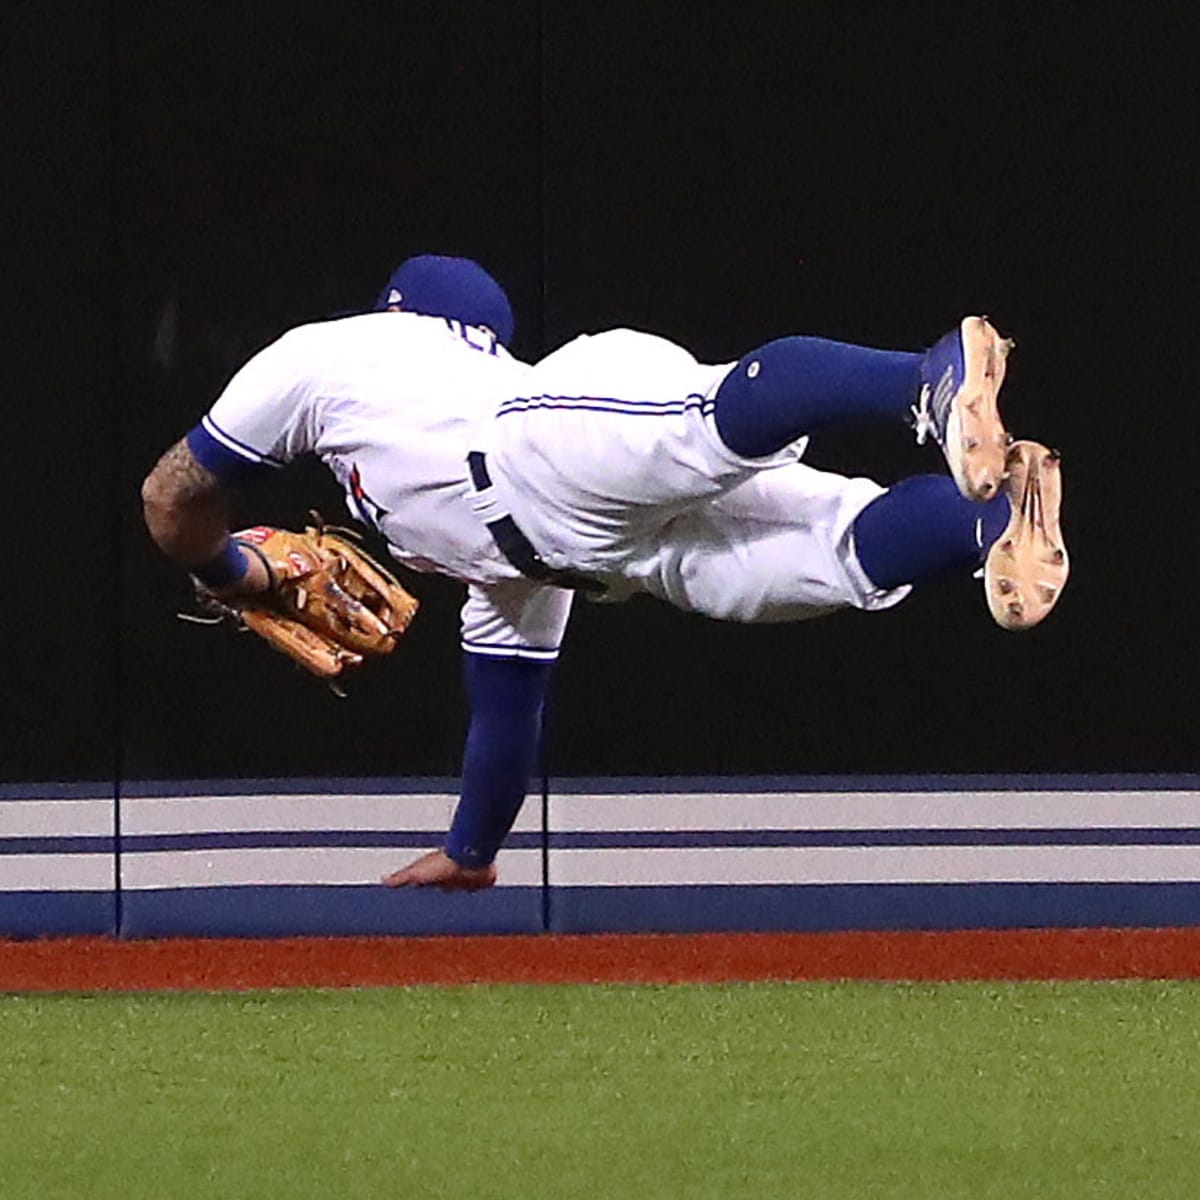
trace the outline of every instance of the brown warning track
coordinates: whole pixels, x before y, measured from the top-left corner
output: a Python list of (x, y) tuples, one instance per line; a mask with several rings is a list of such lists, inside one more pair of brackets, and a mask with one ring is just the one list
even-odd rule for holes
[(0, 942), (0, 991), (39, 991), (182, 989), (232, 990), (310, 986), (353, 987), (479, 983), (707, 982), (773, 980), (1026, 980), (1156, 978), (1200, 978), (1200, 928), (1131, 930), (1099, 929), (890, 933), (508, 936), (413, 938), (172, 939), (129, 941), (101, 938), (69, 938)]

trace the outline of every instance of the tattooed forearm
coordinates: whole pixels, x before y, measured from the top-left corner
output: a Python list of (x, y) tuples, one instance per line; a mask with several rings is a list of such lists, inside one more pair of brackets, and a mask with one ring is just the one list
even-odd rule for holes
[(180, 441), (165, 453), (147, 477), (142, 487), (143, 510), (146, 524), (153, 539), (168, 556), (181, 565), (190, 566), (208, 561), (222, 548), (228, 535), (228, 497), (219, 480), (196, 460), (185, 441)]

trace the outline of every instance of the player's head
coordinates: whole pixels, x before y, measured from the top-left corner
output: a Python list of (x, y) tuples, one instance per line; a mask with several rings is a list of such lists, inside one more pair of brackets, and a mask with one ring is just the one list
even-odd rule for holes
[(510, 303), (504, 290), (482, 266), (470, 259), (439, 255), (420, 255), (408, 259), (396, 268), (375, 304), (375, 311), (403, 311), (455, 319), (467, 324), (488, 327), (502, 344), (508, 346), (514, 334), (514, 319)]

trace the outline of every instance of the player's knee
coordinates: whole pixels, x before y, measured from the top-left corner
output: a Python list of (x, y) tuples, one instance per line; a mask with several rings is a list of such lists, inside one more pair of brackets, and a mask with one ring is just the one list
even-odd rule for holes
[(727, 447), (744, 458), (761, 458), (773, 454), (797, 439), (792, 410), (792, 400), (808, 337), (791, 336), (771, 341), (743, 356), (718, 387), (714, 400), (714, 418), (718, 433)]

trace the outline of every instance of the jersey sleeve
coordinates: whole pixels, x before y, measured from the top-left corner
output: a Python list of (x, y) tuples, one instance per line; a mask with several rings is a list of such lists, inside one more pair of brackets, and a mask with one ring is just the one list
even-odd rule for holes
[(462, 612), (462, 646), (464, 653), (464, 677), (470, 703), (471, 717), (463, 757), (461, 794), (444, 848), (447, 855), (462, 866), (481, 867), (493, 861), (521, 807), (536, 763), (544, 704), (551, 675), (570, 614), (574, 592), (515, 579), (486, 587), (471, 585)]
[(313, 448), (318, 434), (316, 405), (317, 389), (314, 384), (311, 360), (304, 356), (303, 330), (291, 331), (252, 357), (233, 377), (204, 418), (187, 435), (188, 445), (197, 460), (219, 478), (228, 481), (279, 469)]
[(461, 613), (462, 648), (466, 653), (490, 657), (552, 662), (557, 658), (569, 619), (574, 595), (572, 591), (521, 580), (508, 580), (488, 586), (471, 585)]
[(490, 658), (474, 654), (463, 655), (464, 679), (470, 704), (471, 717), (463, 755), (460, 798), (443, 848), (448, 857), (465, 867), (484, 867), (494, 860), (521, 809), (537, 765), (544, 710), (553, 663), (512, 658)]

